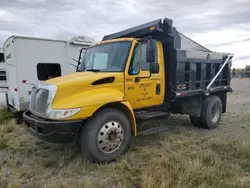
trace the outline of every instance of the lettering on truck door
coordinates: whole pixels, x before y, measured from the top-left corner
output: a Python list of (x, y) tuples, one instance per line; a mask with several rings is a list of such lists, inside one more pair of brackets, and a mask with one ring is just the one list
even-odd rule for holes
[(127, 100), (128, 100), (133, 108), (134, 109), (138, 109), (162, 104), (162, 100), (163, 100), (161, 92), (161, 86), (162, 82), (161, 80), (160, 73), (156, 74), (152, 74), (150, 78), (149, 76), (150, 74), (149, 69), (150, 65), (151, 64), (146, 62), (146, 45), (148, 44), (141, 44), (137, 43), (134, 48), (133, 54), (131, 60), (131, 61), (127, 70), (125, 73), (125, 91)]

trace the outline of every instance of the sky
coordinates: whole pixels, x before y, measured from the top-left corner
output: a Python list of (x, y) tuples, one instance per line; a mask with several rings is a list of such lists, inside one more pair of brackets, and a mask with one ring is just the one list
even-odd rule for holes
[(243, 68), (246, 64), (250, 65), (250, 50), (246, 47), (250, 47), (250, 0), (184, 0), (176, 0), (172, 1), (162, 0), (68, 0), (0, 0), (0, 48), (7, 38), (12, 35), (20, 35), (69, 40), (74, 36), (89, 36), (94, 38), (97, 42), (101, 40), (103, 36), (112, 33), (157, 19), (166, 17), (173, 20), (173, 24), (180, 32), (213, 51), (234, 53), (233, 68)]

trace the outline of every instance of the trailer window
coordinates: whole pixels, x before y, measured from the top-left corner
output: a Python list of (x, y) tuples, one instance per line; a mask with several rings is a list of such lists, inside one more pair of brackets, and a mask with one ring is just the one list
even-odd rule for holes
[(38, 63), (37, 66), (37, 74), (38, 80), (42, 81), (50, 79), (56, 77), (61, 76), (61, 68), (60, 64), (54, 63)]
[(0, 53), (0, 62), (4, 62), (4, 53)]
[(6, 72), (4, 71), (0, 71), (0, 81), (6, 81)]

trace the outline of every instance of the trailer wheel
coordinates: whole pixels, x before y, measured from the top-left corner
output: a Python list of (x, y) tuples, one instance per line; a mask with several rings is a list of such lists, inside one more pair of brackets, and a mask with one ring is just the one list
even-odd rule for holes
[(118, 110), (114, 109), (107, 108), (103, 109), (86, 122), (83, 126), (81, 133), (81, 149), (82, 155), (86, 157), (90, 160), (94, 162), (109, 162), (113, 161), (119, 157), (127, 151), (131, 138), (132, 133), (131, 128), (131, 124), (129, 120), (126, 115), (122, 112)]
[(15, 124), (20, 125), (23, 123), (23, 119), (18, 117), (16, 118), (15, 119)]
[(15, 115), (17, 116), (13, 119), (15, 119), (15, 124), (20, 125), (24, 122), (23, 121), (22, 114), (17, 114), (19, 115)]
[(219, 97), (214, 95), (208, 97), (203, 100), (201, 115), (200, 119), (201, 123), (201, 125), (205, 128), (210, 129), (214, 129), (218, 127), (221, 119), (222, 109), (222, 103)]

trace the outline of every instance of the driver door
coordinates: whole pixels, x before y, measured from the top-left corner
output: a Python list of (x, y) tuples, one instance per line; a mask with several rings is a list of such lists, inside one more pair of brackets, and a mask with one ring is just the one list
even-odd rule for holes
[[(162, 104), (163, 98), (161, 94), (161, 80), (160, 73), (150, 75), (149, 69), (150, 63), (146, 62), (146, 44), (137, 43), (134, 48), (133, 54), (130, 62), (129, 67), (125, 73), (125, 89), (126, 97), (133, 109), (139, 109), (148, 107), (155, 106)], [(159, 52), (156, 49), (156, 53)], [(157, 53), (156, 57), (159, 55)], [(158, 57), (156, 60), (157, 61)]]

